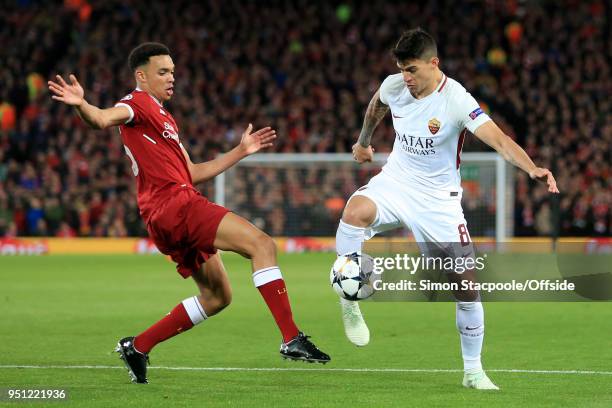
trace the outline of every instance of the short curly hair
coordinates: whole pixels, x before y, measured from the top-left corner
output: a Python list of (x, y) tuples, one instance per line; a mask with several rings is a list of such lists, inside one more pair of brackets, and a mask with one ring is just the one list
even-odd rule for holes
[(146, 64), (149, 62), (149, 58), (153, 56), (164, 55), (171, 55), (168, 47), (163, 44), (154, 42), (146, 42), (139, 45), (130, 52), (128, 59), (128, 64), (131, 71), (134, 72), (138, 67)]

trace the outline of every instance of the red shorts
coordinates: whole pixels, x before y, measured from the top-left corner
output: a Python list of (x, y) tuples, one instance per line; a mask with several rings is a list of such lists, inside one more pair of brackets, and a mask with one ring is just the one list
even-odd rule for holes
[(189, 189), (179, 189), (165, 203), (152, 214), (147, 225), (148, 232), (158, 249), (163, 253), (170, 256), (175, 263), (178, 273), (185, 278), (191, 276), (192, 272), (197, 271), (206, 260), (216, 253), (214, 242), (219, 224), (229, 210), (210, 201), (193, 190)]

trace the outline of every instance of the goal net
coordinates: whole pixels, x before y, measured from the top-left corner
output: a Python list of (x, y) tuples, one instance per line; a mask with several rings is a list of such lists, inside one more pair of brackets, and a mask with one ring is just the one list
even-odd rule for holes
[[(272, 236), (334, 236), (343, 208), (351, 194), (377, 174), (386, 160), (387, 154), (375, 154), (374, 162), (362, 165), (355, 163), (351, 154), (313, 154), (269, 153), (250, 156), (215, 179), (215, 201), (249, 220)], [(492, 237), (499, 242), (512, 235), (513, 215), (513, 182), (511, 169), (500, 156), (494, 153), (462, 153), (461, 167), (463, 191), (463, 207), (471, 237)], [(410, 232), (398, 230), (385, 233), (394, 236), (404, 236)]]

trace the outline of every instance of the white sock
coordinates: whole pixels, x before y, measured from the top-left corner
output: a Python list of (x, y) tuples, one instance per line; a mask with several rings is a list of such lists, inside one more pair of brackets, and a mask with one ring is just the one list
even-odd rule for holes
[(365, 228), (353, 226), (340, 220), (336, 235), (336, 251), (338, 255), (344, 255), (362, 251), (362, 244), (365, 239)]
[(197, 296), (193, 296), (182, 301), (182, 303), (194, 326), (200, 323), (208, 318), (208, 317), (203, 307), (199, 301)]
[(460, 337), (463, 360), (464, 360), (464, 369), (465, 373), (469, 374), (478, 372), (482, 370), (481, 357), (481, 353), (484, 336), (484, 313), (481, 301), (471, 302), (466, 302), (456, 301), (456, 322)]
[(252, 275), (253, 280), (255, 287), (259, 287), (264, 285), (275, 280), (283, 279), (281, 272), (278, 266), (272, 266), (255, 271)]

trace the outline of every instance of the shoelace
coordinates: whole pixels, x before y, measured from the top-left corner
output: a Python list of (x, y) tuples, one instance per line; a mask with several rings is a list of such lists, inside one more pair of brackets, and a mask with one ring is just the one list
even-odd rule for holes
[(471, 383), (477, 383), (481, 381), (485, 376), (484, 372), (482, 370), (481, 372), (473, 374), (468, 374), (468, 381)]
[(302, 342), (307, 348), (309, 352), (315, 351), (320, 352), (320, 350), (309, 340), (308, 339), (312, 337), (307, 335), (301, 335), (300, 338)]

